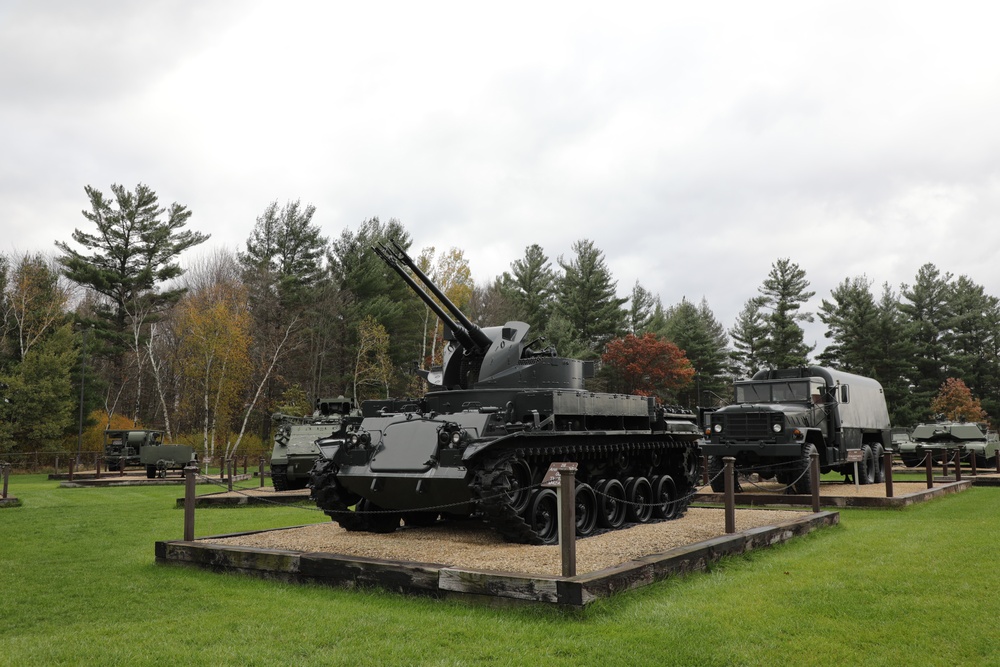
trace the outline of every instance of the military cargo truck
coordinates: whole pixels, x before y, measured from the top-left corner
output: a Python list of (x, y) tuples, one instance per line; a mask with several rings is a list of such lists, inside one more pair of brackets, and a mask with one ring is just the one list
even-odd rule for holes
[(314, 413), (309, 417), (298, 417), (277, 413), (271, 418), (278, 422), (270, 463), (271, 478), (274, 489), (280, 491), (306, 488), (313, 465), (320, 453), (316, 440), (349, 430), (353, 424), (360, 423), (360, 415), (351, 399), (340, 396), (336, 398), (322, 398), (316, 400)]
[(143, 429), (109, 429), (104, 432), (104, 459), (107, 470), (118, 471), (123, 461), (126, 467), (142, 465), (140, 458), (140, 450), (142, 446), (162, 443), (163, 431)]
[(985, 423), (943, 420), (918, 424), (912, 431), (909, 442), (899, 443), (899, 453), (905, 465), (912, 467), (922, 463), (927, 452), (933, 452), (935, 456), (950, 448), (962, 448), (962, 461), (969, 461), (971, 457), (975, 457), (977, 467), (991, 467), (995, 465), (998, 446), (997, 434), (989, 430)]
[(818, 452), (821, 473), (835, 471), (851, 477), (854, 473), (854, 459), (858, 461), (858, 484), (868, 484), (884, 480), (883, 453), (891, 444), (891, 430), (883, 389), (876, 380), (824, 367), (810, 367), (758, 371), (749, 381), (736, 381), (734, 403), (709, 413), (702, 452), (708, 457), (713, 490), (720, 492), (725, 487), (721, 472), (724, 457), (735, 457), (737, 471), (746, 475), (756, 473), (763, 479), (775, 479), (789, 486), (790, 493), (809, 493), (811, 486), (810, 453)]

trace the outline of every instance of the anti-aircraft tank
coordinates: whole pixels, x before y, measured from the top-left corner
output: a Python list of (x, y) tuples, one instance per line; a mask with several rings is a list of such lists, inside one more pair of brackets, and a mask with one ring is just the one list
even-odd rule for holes
[[(543, 476), (552, 462), (576, 462), (576, 531), (581, 536), (627, 524), (680, 517), (688, 507), (699, 467), (697, 417), (688, 409), (659, 406), (652, 397), (589, 392), (583, 382), (594, 374), (594, 363), (559, 357), (553, 348), (540, 349), (523, 321), (479, 329), (416, 266), (402, 247), (395, 243), (374, 250), (445, 323), (448, 342), (441, 373), (424, 374), (432, 389), (420, 399), (381, 406), (363, 404), (364, 419), (354, 434), (318, 440), (321, 454), (311, 473), (312, 499), (348, 531), (392, 532), (401, 525), (426, 525), (442, 519), (479, 517), (510, 541), (524, 543), (553, 543), (557, 538), (557, 495), (552, 489), (539, 489)], [(416, 282), (424, 283), (436, 301)]]
[(316, 444), (316, 439), (333, 436), (338, 433), (347, 434), (360, 420), (360, 416), (351, 399), (340, 396), (336, 398), (316, 398), (314, 413), (309, 417), (299, 417), (276, 412), (271, 419), (277, 423), (270, 463), (270, 471), (274, 490), (281, 491), (307, 488), (310, 477), (310, 472), (320, 452)]

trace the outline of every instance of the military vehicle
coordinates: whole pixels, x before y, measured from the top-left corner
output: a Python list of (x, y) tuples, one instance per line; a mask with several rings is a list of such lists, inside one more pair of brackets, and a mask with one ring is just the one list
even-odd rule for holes
[(352, 400), (340, 396), (336, 398), (322, 398), (315, 401), (315, 409), (311, 417), (298, 417), (277, 413), (271, 418), (278, 422), (270, 462), (270, 470), (273, 487), (278, 491), (302, 489), (307, 486), (311, 469), (320, 452), (316, 442), (317, 438), (328, 437), (339, 432), (345, 433), (361, 420)]
[(713, 490), (721, 492), (725, 484), (720, 473), (724, 457), (734, 457), (737, 471), (746, 475), (754, 473), (765, 479), (774, 478), (789, 486), (788, 493), (809, 493), (811, 488), (810, 457), (812, 452), (818, 452), (821, 473), (835, 471), (853, 477), (855, 465), (848, 458), (859, 457), (857, 482), (862, 485), (884, 480), (883, 453), (890, 444), (890, 424), (882, 386), (875, 380), (829, 368), (812, 367), (758, 371), (750, 380), (735, 382), (735, 403), (709, 413), (702, 449), (708, 457)]
[(559, 357), (553, 348), (540, 348), (541, 339), (531, 339), (527, 323), (515, 321), (482, 329), (471, 322), (414, 263), (400, 245), (393, 243), (374, 250), (445, 323), (447, 344), (441, 373), (426, 375), (431, 390), (418, 400), (385, 406), (363, 404), (364, 419), (354, 434), (319, 440), (321, 454), (312, 471), (312, 499), (334, 520), (350, 531), (391, 532), (404, 523), (422, 526), (443, 519), (482, 518), (508, 541), (537, 544), (557, 541), (557, 496), (555, 490), (539, 488), (543, 476), (552, 462), (576, 462), (576, 533), (581, 536), (635, 522), (675, 518), (686, 512), (699, 468), (697, 442), (701, 433), (690, 410), (660, 406), (652, 397), (589, 392), (583, 382), (594, 374), (594, 363)]
[(963, 448), (962, 460), (969, 461), (970, 455), (975, 457), (977, 467), (995, 467), (998, 445), (997, 434), (989, 430), (986, 424), (971, 422), (942, 420), (918, 424), (911, 432), (909, 442), (898, 443), (898, 450), (905, 465), (912, 467), (922, 465), (927, 452), (933, 452), (936, 457), (949, 448)]
[(197, 463), (198, 459), (196, 454), (191, 446), (180, 444), (168, 444), (155, 443), (143, 445), (140, 449), (140, 462), (145, 468), (147, 478), (166, 477), (167, 472), (171, 470), (182, 470), (189, 463)]
[(142, 446), (162, 443), (163, 431), (143, 429), (106, 429), (104, 433), (104, 460), (108, 471), (118, 471), (123, 461), (126, 467), (143, 465), (140, 459), (140, 450)]
[(120, 470), (123, 461), (126, 466), (144, 466), (148, 478), (165, 475), (167, 470), (181, 469), (189, 462), (198, 460), (193, 448), (187, 445), (163, 444), (163, 431), (143, 429), (109, 429), (104, 431), (104, 456), (107, 469), (111, 471)]

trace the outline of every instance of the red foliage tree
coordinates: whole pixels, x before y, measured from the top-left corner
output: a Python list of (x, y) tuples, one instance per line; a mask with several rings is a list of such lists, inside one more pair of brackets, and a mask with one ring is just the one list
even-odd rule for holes
[(936, 414), (943, 414), (947, 419), (955, 421), (963, 420), (973, 422), (985, 422), (989, 417), (982, 407), (979, 400), (973, 397), (971, 391), (961, 379), (949, 378), (941, 386), (938, 394), (931, 403), (931, 411)]
[(658, 397), (666, 402), (673, 392), (689, 384), (696, 372), (684, 353), (672, 342), (660, 339), (652, 333), (647, 333), (640, 337), (631, 334), (609, 342), (602, 358), (611, 380), (611, 390), (626, 393)]

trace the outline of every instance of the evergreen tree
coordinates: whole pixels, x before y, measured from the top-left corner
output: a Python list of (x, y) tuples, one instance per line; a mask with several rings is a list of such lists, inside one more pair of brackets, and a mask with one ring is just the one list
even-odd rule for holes
[(919, 420), (920, 416), (912, 398), (910, 387), (914, 376), (913, 354), (914, 346), (908, 332), (907, 321), (900, 308), (899, 298), (885, 282), (882, 295), (877, 304), (877, 316), (874, 324), (873, 347), (872, 357), (874, 361), (872, 376), (882, 384), (890, 414), (891, 423), (900, 426), (912, 426)]
[(683, 352), (695, 371), (692, 383), (678, 390), (677, 399), (682, 406), (691, 407), (713, 403), (720, 399), (711, 396), (720, 397), (728, 394), (727, 388), (730, 383), (727, 366), (729, 361), (728, 338), (724, 328), (717, 320), (705, 300), (697, 307), (683, 298), (681, 303), (665, 311), (665, 322), (663, 328), (658, 331), (664, 338), (676, 344)]
[(814, 349), (804, 343), (804, 332), (799, 323), (814, 321), (811, 313), (798, 311), (816, 292), (806, 291), (810, 284), (805, 278), (805, 271), (787, 258), (781, 258), (774, 263), (768, 276), (759, 289), (762, 309), (768, 311), (765, 317), (767, 330), (760, 355), (766, 366), (773, 368), (787, 368), (807, 365), (808, 354)]
[(640, 337), (648, 331), (653, 320), (657, 299), (637, 281), (634, 286), (629, 300), (628, 319), (628, 332)]
[[(83, 211), (83, 216), (97, 227), (96, 234), (75, 229), (71, 238), (88, 252), (81, 252), (62, 241), (55, 241), (62, 254), (58, 259), (66, 277), (103, 297), (92, 303), (94, 333), (92, 355), (105, 358), (113, 375), (111, 395), (131, 400), (133, 422), (139, 421), (143, 396), (142, 385), (145, 357), (143, 350), (148, 339), (149, 325), (184, 293), (182, 287), (166, 286), (184, 273), (177, 260), (183, 252), (208, 240), (208, 235), (185, 229), (192, 212), (176, 202), (165, 208), (160, 206), (157, 194), (141, 182), (132, 192), (117, 184), (111, 186), (113, 199), (106, 198), (102, 192), (89, 186), (85, 188), (91, 209)], [(123, 390), (128, 383), (132, 387), (132, 396), (123, 396)]]
[(902, 299), (900, 309), (908, 320), (907, 333), (914, 342), (914, 357), (916, 369), (912, 391), (917, 404), (927, 405), (948, 376), (949, 351), (946, 343), (948, 328), (952, 315), (949, 302), (951, 273), (942, 274), (933, 264), (928, 263), (919, 268), (913, 287), (904, 284), (901, 291)]
[(871, 281), (863, 276), (845, 280), (831, 292), (832, 302), (823, 298), (819, 311), (820, 320), (829, 327), (825, 335), (831, 342), (817, 358), (821, 363), (832, 366), (844, 371), (869, 376), (873, 375), (879, 360), (879, 350), (875, 340), (878, 315), (876, 303), (871, 291)]
[(729, 330), (729, 334), (733, 341), (733, 350), (730, 356), (732, 365), (731, 372), (737, 378), (748, 379), (764, 366), (763, 349), (767, 332), (765, 316), (762, 310), (762, 300), (760, 296), (750, 298), (745, 304), (738, 316), (734, 326)]
[(591, 355), (597, 355), (608, 341), (622, 333), (626, 316), (623, 305), (628, 299), (616, 297), (617, 284), (606, 265), (602, 252), (589, 240), (581, 240), (572, 245), (576, 256), (567, 263), (561, 258), (557, 261), (565, 273), (557, 282), (557, 298), (555, 313), (565, 320), (577, 333), (577, 338)]
[(985, 408), (996, 417), (1000, 396), (1000, 362), (995, 353), (1000, 335), (1000, 300), (993, 296), (986, 294), (984, 288), (962, 274), (950, 287), (948, 298), (949, 315), (945, 339), (949, 352), (949, 372), (954, 377), (962, 379), (971, 391), (983, 399)]
[(547, 256), (539, 245), (533, 244), (526, 248), (524, 257), (511, 263), (511, 272), (505, 272), (501, 275), (500, 284), (507, 293), (509, 299), (517, 309), (517, 318), (527, 323), (534, 332), (541, 332), (552, 313), (555, 284), (555, 273)]

